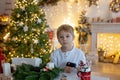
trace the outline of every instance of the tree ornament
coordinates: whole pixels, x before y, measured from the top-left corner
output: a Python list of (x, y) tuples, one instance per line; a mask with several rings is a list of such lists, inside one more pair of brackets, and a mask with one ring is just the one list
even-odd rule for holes
[(28, 43), (27, 40), (24, 40), (24, 43), (27, 44)]
[(19, 26), (23, 26), (23, 24), (25, 23), (21, 22), (17, 25)]
[(28, 26), (24, 26), (23, 28), (24, 32), (28, 31)]
[(109, 7), (112, 12), (119, 12), (120, 10), (120, 0), (113, 0), (110, 4), (110, 6)]
[(20, 18), (20, 14), (18, 12), (17, 17), (18, 18)]
[(37, 23), (41, 23), (43, 21), (40, 19), (39, 18)]
[(97, 7), (97, 4), (98, 0), (88, 0), (89, 2), (89, 7), (93, 6), (91, 5), (96, 5)]
[(38, 40), (34, 40), (34, 43), (37, 44), (38, 44)]
[(15, 41), (17, 40), (17, 37), (13, 37), (12, 40)]
[(22, 11), (25, 11), (25, 7), (22, 7)]

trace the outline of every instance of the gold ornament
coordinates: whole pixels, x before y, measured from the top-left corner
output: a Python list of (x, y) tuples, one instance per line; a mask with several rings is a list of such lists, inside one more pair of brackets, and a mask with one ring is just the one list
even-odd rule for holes
[(9, 21), (9, 15), (5, 14), (1, 15), (0, 16), (0, 21), (5, 22)]
[(112, 12), (119, 12), (120, 10), (120, 0), (114, 0), (110, 3), (110, 7), (109, 7)]
[(93, 5), (94, 5), (98, 6), (97, 5), (98, 0), (88, 0), (89, 2), (89, 7)]
[(20, 14), (17, 14), (17, 18), (21, 17), (20, 16)]

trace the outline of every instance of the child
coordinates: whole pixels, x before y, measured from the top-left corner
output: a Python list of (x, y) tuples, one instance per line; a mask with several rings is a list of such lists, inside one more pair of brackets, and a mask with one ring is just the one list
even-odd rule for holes
[(55, 65), (57, 67), (65, 69), (65, 71), (70, 72), (68, 71), (69, 67), (65, 65), (68, 63), (67, 62), (75, 63), (76, 65), (76, 67), (78, 67), (81, 60), (85, 63), (86, 63), (86, 59), (84, 53), (79, 49), (74, 46), (73, 41), (75, 36), (74, 33), (74, 29), (72, 28), (73, 27), (67, 24), (63, 24), (65, 25), (61, 25), (57, 30), (57, 38), (60, 44), (61, 44), (61, 48), (59, 48), (52, 53), (50, 59), (51, 57), (51, 63), (52, 61)]
[(5, 61), (6, 57), (5, 56), (2, 52), (2, 47), (0, 47), (0, 73), (3, 73), (2, 65)]

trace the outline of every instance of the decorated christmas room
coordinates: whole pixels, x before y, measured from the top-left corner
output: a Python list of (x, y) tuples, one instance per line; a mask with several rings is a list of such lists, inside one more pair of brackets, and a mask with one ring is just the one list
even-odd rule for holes
[(120, 63), (120, 0), (0, 0), (0, 80), (119, 80), (120, 78), (120, 69), (119, 71)]

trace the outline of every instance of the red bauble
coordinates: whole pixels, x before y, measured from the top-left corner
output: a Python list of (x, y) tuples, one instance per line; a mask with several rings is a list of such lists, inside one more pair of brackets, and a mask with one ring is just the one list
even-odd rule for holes
[(52, 40), (54, 35), (54, 31), (48, 31), (47, 33), (49, 37), (49, 39), (51, 39)]

